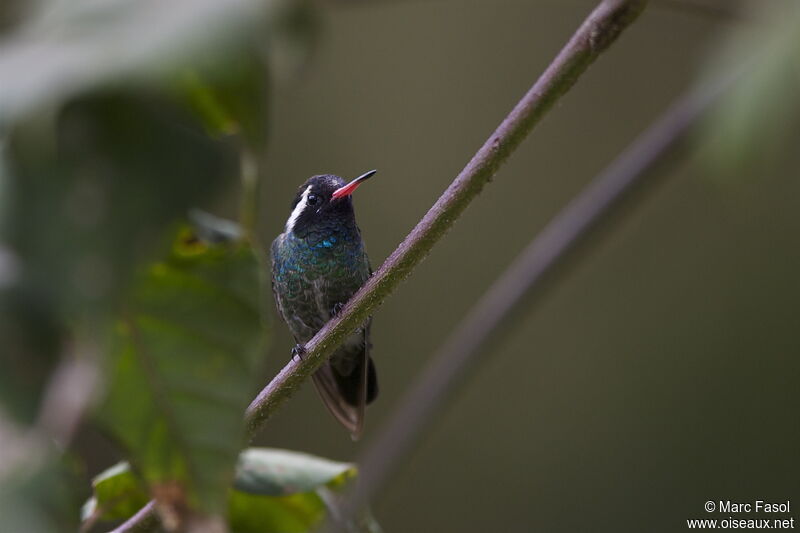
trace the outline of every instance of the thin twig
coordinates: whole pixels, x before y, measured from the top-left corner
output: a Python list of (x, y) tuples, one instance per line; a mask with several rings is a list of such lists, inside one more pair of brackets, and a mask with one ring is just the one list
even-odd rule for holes
[[(292, 359), (251, 403), (245, 414), (247, 437), (251, 439), (268, 418), (273, 414), (353, 331), (362, 324), (370, 315), (428, 253), (494, 175), (502, 164), (533, 128), (599, 56), (644, 9), (647, 0), (603, 0), (587, 18), (554, 60), (493, 133), (413, 230), (360, 290), (354, 295), (337, 316), (326, 324), (305, 347), (307, 352), (301, 360)], [(152, 505), (149, 513), (138, 513), (115, 532), (144, 531), (135, 528), (137, 520), (152, 520)]]
[(153, 530), (158, 526), (159, 522), (158, 516), (156, 509), (155, 501), (151, 501), (143, 507), (138, 512), (125, 522), (112, 531), (111, 533), (141, 533)]
[(99, 393), (97, 387), (99, 380), (98, 359), (98, 347), (95, 341), (81, 335), (79, 340), (60, 361), (50, 377), (48, 385), (44, 392), (36, 426), (38, 431), (59, 443), (59, 445), (66, 448), (79, 426), (86, 411)]
[(442, 409), (445, 399), (453, 397), (455, 390), (480, 361), (491, 353), (490, 346), (518, 323), (519, 319), (552, 283), (546, 283), (557, 265), (580, 245), (589, 242), (586, 235), (614, 209), (619, 207), (629, 191), (654, 174), (655, 168), (671, 159), (683, 146), (695, 126), (712, 108), (719, 98), (739, 77), (737, 73), (708, 84), (682, 98), (601, 173), (553, 219), (494, 283), (451, 334), (427, 368), (408, 391), (387, 423), (361, 457), (356, 487), (346, 500), (344, 517), (351, 516), (380, 490), (431, 420)]

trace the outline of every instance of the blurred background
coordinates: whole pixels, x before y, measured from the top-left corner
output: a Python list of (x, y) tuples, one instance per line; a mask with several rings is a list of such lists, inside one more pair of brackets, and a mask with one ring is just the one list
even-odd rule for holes
[[(387, 531), (676, 531), (685, 528), (685, 518), (705, 518), (704, 501), (800, 498), (800, 425), (797, 420), (800, 337), (796, 308), (800, 298), (797, 200), (800, 194), (797, 151), (770, 168), (751, 168), (732, 176), (712, 175), (691, 149), (689, 157), (668, 169), (662, 182), (601, 232), (592, 246), (502, 344), (447, 409), (373, 509)], [(325, 10), (318, 52), (300, 80), (276, 92), (261, 228), (265, 245), (282, 230), (295, 189), (311, 174), (335, 173), (349, 178), (376, 167), (380, 174), (355, 195), (357, 217), (374, 266), (395, 248), (551, 60), (594, 3), (582, 1), (501, 1), (356, 2)], [(257, 441), (343, 459), (354, 457), (390, 413), (403, 392), (467, 310), (545, 223), (699, 76), (730, 31), (749, 31), (757, 22), (733, 3), (654, 2), (535, 130), (432, 254), (376, 313), (373, 328), (374, 353), (381, 379), (381, 398), (369, 409), (366, 435), (355, 447), (323, 408), (310, 384), (270, 422)], [(283, 324), (276, 321), (269, 376), (286, 361), (292, 343)]]
[[(578, 256), (454, 398), (372, 508), (386, 532), (589, 531), (679, 531), (689, 518), (708, 518), (702, 506), (708, 500), (800, 502), (800, 425), (798, 419), (800, 363), (798, 210), (800, 153), (790, 149), (768, 163), (741, 165), (726, 173), (713, 172), (703, 152), (705, 137), (665, 171), (661, 180), (594, 236), (589, 252)], [(296, 76), (275, 85), (271, 92), (258, 233), (265, 248), (282, 230), (297, 187), (312, 174), (333, 173), (349, 179), (375, 167), (380, 173), (354, 195), (357, 217), (374, 268), (379, 265), (403, 239), (557, 53), (596, 2), (585, 0), (423, 0), (343, 1), (325, 3), (315, 13), (318, 30), (313, 54)], [(354, 445), (307, 384), (268, 424), (255, 443), (304, 451), (339, 460), (353, 460), (389, 416), (405, 390), (477, 298), (556, 213), (684, 91), (706, 75), (730, 35), (762, 32), (764, 22), (747, 8), (780, 2), (653, 0), (646, 11), (596, 63), (521, 146), (432, 253), (374, 315), (372, 335), (382, 394), (368, 410), (365, 435)], [(74, 444), (95, 474), (121, 457), (101, 434), (87, 426)], [(293, 340), (271, 306), (273, 337), (263, 375), (264, 384), (288, 361)], [(222, 196), (213, 208), (219, 215), (236, 216), (236, 196)], [(797, 145), (797, 128), (789, 130), (789, 144)]]

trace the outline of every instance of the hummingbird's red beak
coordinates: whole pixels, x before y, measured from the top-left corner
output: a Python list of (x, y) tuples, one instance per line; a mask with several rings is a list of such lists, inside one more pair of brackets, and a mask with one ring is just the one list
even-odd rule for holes
[(378, 170), (372, 170), (365, 173), (352, 181), (346, 185), (334, 191), (332, 195), (332, 199), (337, 199), (345, 197), (350, 195), (365, 181), (374, 175)]

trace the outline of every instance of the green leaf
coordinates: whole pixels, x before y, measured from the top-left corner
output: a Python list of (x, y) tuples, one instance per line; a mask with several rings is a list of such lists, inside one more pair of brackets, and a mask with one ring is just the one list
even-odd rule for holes
[(44, 295), (62, 316), (74, 317), (93, 309), (106, 311), (128, 279), (133, 265), (162, 241), (164, 228), (179, 219), (192, 206), (220, 190), (223, 184), (236, 176), (236, 154), (229, 145), (208, 139), (192, 127), (193, 120), (161, 97), (119, 92), (98, 94), (70, 103), (53, 118), (43, 113), (17, 126), (10, 140), (8, 158), (10, 177), (3, 185), (4, 203), (0, 221), (0, 236), (21, 263), (18, 285)]
[[(334, 497), (356, 474), (355, 465), (330, 460), (303, 453), (269, 448), (249, 448), (240, 454), (235, 476), (234, 485), (228, 496), (228, 517), (230, 530), (234, 533), (289, 533), (310, 531), (321, 524)], [(124, 519), (134, 514), (146, 499), (146, 494), (127, 463), (120, 463), (100, 474), (93, 483), (94, 495), (84, 507), (83, 520), (87, 519), (95, 511), (102, 520)], [(380, 527), (368, 512), (356, 527), (358, 531), (380, 532)]]
[(129, 462), (120, 462), (104, 471), (92, 480), (93, 495), (83, 506), (81, 512), (81, 521), (96, 518), (103, 520), (111, 520), (126, 519), (134, 514), (150, 500), (148, 494), (140, 479), (131, 472)]
[[(337, 462), (303, 453), (285, 450), (262, 448), (250, 448), (240, 455), (234, 486), (236, 490), (231, 493), (228, 513), (231, 531), (235, 533), (297, 533), (315, 530), (338, 504), (338, 494), (357, 474), (354, 464)], [(372, 533), (380, 533), (381, 528), (368, 509), (361, 515), (356, 523), (350, 523), (346, 530)]]
[(236, 472), (235, 488), (245, 493), (273, 496), (279, 496), (312, 491), (323, 485), (339, 486), (356, 475), (354, 464), (333, 461), (308, 454), (287, 450), (264, 448), (249, 448), (240, 454)]
[[(102, 346), (109, 313), (130, 280), (135, 265), (162, 244), (164, 228), (173, 224), (189, 207), (219, 191), (229, 176), (235, 175), (235, 156), (227, 144), (207, 139), (183, 110), (156, 96), (119, 91), (88, 95), (61, 108), (32, 115), (16, 124), (0, 153), (0, 308), (0, 363), (4, 370), (0, 379), (0, 409), (19, 423), (30, 424), (39, 416), (41, 397), (66, 343), (71, 327), (91, 332)], [(17, 479), (0, 479), (4, 508), (17, 510), (11, 531), (40, 531), (47, 527), (42, 509), (58, 497), (54, 483), (36, 482), (25, 472)], [(55, 531), (64, 530), (63, 521), (53, 520)]]
[(229, 506), (229, 526), (232, 533), (302, 533), (311, 531), (322, 522), (326, 512), (325, 504), (316, 493), (301, 493), (278, 497), (260, 496), (237, 491), (233, 491), (230, 497)]
[(320, 524), (325, 516), (327, 509), (323, 491), (339, 488), (356, 475), (355, 465), (333, 461), (307, 454), (285, 450), (262, 448), (250, 448), (240, 455), (233, 492), (230, 499), (229, 516), (231, 530), (235, 533), (289, 533), (310, 531)]
[(103, 420), (129, 450), (131, 460), (158, 500), (171, 507), (188, 506), (217, 514), (224, 508), (225, 492), (232, 482), (235, 461), (243, 439), (243, 412), (254, 392), (254, 378), (265, 347), (265, 331), (261, 320), (262, 298), (267, 291), (260, 284), (260, 271), (253, 251), (242, 242), (206, 245), (185, 228), (180, 231), (170, 255), (165, 261), (151, 265), (140, 277), (126, 303), (116, 334), (108, 396), (101, 412)]
[(158, 96), (117, 91), (89, 95), (57, 109), (29, 116), (16, 125), (0, 155), (3, 159), (0, 171), (0, 315), (0, 363), (5, 370), (0, 378), (0, 400), (16, 420), (30, 422), (36, 413), (42, 388), (59, 356), (67, 325), (104, 320), (131, 278), (133, 267), (162, 244), (164, 229), (178, 219), (190, 207), (218, 192), (236, 173), (236, 154), (228, 144), (208, 139), (185, 111)]

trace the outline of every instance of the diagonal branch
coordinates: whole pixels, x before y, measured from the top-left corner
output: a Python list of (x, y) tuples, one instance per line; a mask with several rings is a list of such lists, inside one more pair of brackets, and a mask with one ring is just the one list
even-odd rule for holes
[[(330, 355), (381, 304), (424, 258), (491, 179), (502, 164), (533, 128), (599, 56), (644, 9), (647, 0), (603, 0), (587, 18), (536, 82), (521, 99), (414, 229), (359, 291), (355, 294), (338, 315), (324, 326), (306, 346), (306, 354), (302, 360), (291, 360), (256, 397), (245, 412), (245, 421), (248, 440), (252, 438), (264, 423)], [(149, 505), (119, 527), (118, 532), (149, 531), (153, 518), (153, 506)]]
[(588, 17), (547, 69), (507, 116), (414, 229), (359, 291), (349, 301), (338, 316), (326, 324), (306, 346), (307, 353), (301, 361), (291, 360), (261, 392), (246, 410), (247, 433), (252, 437), (261, 426), (327, 358), (344, 339), (365, 321), (368, 317), (428, 253), (493, 176), (501, 165), (554, 104), (569, 90), (588, 67), (642, 11), (646, 2), (642, 0), (604, 0)]

